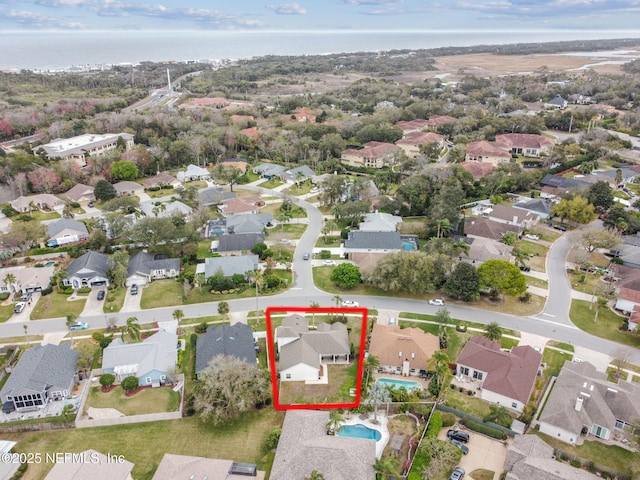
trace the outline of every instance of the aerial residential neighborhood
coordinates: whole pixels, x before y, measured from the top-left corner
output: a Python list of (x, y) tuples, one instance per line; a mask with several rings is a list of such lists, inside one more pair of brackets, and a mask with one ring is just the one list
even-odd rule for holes
[[(415, 52), (410, 55), (309, 56), (307, 66), (315, 72), (299, 83), (271, 70), (269, 59), (256, 58), (214, 69), (198, 63), (140, 64), (135, 70), (87, 73), (105, 89), (63, 82), (57, 75), (38, 74), (60, 92), (60, 102), (43, 95), (0, 102), (0, 254), (0, 398), (0, 448), (14, 460), (0, 468), (0, 478), (239, 479), (517, 479), (639, 478), (640, 395), (640, 240), (640, 132), (637, 59), (606, 70), (571, 70), (542, 64), (517, 76), (471, 68), (482, 58), (455, 52), (469, 64), (450, 67), (443, 56)], [(27, 462), (25, 454), (57, 455), (64, 451), (88, 462)], [(165, 84), (168, 69), (180, 70), (180, 82)], [(79, 105), (76, 98), (95, 98), (101, 103)], [(0, 72), (1, 79), (17, 79), (19, 74)]]

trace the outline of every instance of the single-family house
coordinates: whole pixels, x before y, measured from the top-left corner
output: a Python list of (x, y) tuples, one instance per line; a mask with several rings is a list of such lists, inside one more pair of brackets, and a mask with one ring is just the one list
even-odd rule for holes
[(417, 251), (419, 243), (417, 235), (409, 234), (403, 234), (393, 231), (392, 232), (386, 231), (381, 232), (375, 231), (350, 231), (347, 238), (344, 243), (345, 252), (350, 253), (362, 252), (365, 253), (387, 253), (395, 251)]
[(623, 287), (618, 288), (618, 297), (614, 307), (615, 309), (629, 314), (635, 311), (640, 311), (640, 291), (635, 288)]
[(497, 205), (493, 205), (487, 213), (487, 218), (493, 221), (521, 227), (525, 229), (532, 229), (536, 226), (540, 219), (539, 215), (533, 213), (525, 210), (519, 209), (507, 205), (499, 204)]
[(243, 233), (223, 234), (219, 236), (217, 240), (212, 241), (211, 247), (212, 251), (227, 255), (231, 255), (240, 254), (244, 251), (251, 251), (256, 244), (261, 243), (265, 241), (265, 234), (261, 232), (259, 233)]
[(359, 231), (378, 232), (396, 232), (398, 224), (402, 223), (402, 218), (391, 214), (380, 212), (373, 213), (364, 214), (363, 222), (359, 223)]
[(295, 121), (299, 122), (312, 123), (316, 123), (316, 117), (310, 109), (306, 107), (299, 107), (293, 112), (292, 117)]
[(302, 183), (315, 177), (315, 172), (307, 165), (304, 165), (288, 170), (282, 173), (281, 178), (286, 182), (292, 184)]
[(568, 463), (557, 461), (553, 448), (536, 435), (516, 435), (509, 444), (504, 464), (504, 469), (507, 473), (505, 480), (528, 480), (532, 479), (541, 480), (596, 480), (600, 477), (583, 469), (577, 468)]
[(13, 209), (21, 213), (27, 213), (34, 210), (55, 211), (61, 213), (65, 205), (65, 202), (52, 194), (45, 193), (29, 196), (21, 196), (9, 202)]
[(494, 221), (483, 217), (466, 217), (464, 231), (467, 236), (479, 238), (486, 238), (499, 241), (506, 232), (514, 232), (519, 238), (522, 234), (524, 229), (522, 227)]
[(136, 182), (128, 181), (121, 181), (112, 185), (116, 191), (118, 196), (127, 195), (137, 196), (144, 193), (144, 187), (140, 184)]
[(566, 361), (558, 376), (540, 417), (540, 431), (558, 440), (575, 445), (580, 437), (608, 440), (620, 435), (624, 436), (624, 430), (638, 424), (640, 417), (640, 404), (636, 401), (640, 396), (640, 384), (619, 379), (618, 383), (609, 382), (605, 372), (600, 372), (591, 364), (585, 361), (576, 363)]
[(126, 377), (133, 376), (137, 377), (140, 386), (150, 385), (154, 387), (172, 383), (177, 360), (178, 338), (176, 334), (161, 330), (137, 343), (126, 343), (120, 338), (116, 338), (103, 351), (102, 372), (115, 375), (118, 381), (122, 381)]
[(493, 164), (489, 163), (469, 162), (463, 162), (461, 165), (465, 170), (471, 173), (474, 179), (478, 179), (482, 178), (490, 173), (492, 173), (495, 168)]
[(79, 453), (66, 453), (62, 461), (56, 461), (44, 480), (78, 480), (82, 479), (101, 480), (133, 480), (131, 473), (135, 465), (127, 460), (118, 458), (116, 462), (112, 454), (110, 457), (100, 452), (90, 449)]
[(252, 478), (259, 480), (265, 480), (266, 472), (258, 470), (255, 464), (236, 462), (229, 460), (206, 458), (165, 453), (151, 480), (175, 480), (179, 479), (216, 480), (240, 480)]
[(123, 143), (126, 151), (131, 150), (134, 146), (134, 136), (128, 133), (121, 133), (93, 134), (89, 133), (65, 139), (58, 138), (48, 143), (33, 148), (36, 154), (42, 150), (48, 159), (56, 159), (73, 163), (81, 167), (87, 167), (87, 160), (91, 157), (102, 156), (117, 148), (119, 141)]
[(613, 257), (618, 258), (622, 261), (622, 265), (627, 267), (640, 269), (640, 237), (629, 235), (622, 236), (622, 244), (616, 246), (610, 249), (609, 255)]
[(542, 189), (541, 196), (547, 198), (553, 198), (564, 195), (564, 194), (589, 188), (590, 184), (586, 181), (573, 178), (564, 177), (557, 175), (547, 174), (540, 182)]
[(54, 247), (71, 243), (79, 242), (88, 239), (89, 235), (86, 225), (82, 222), (72, 219), (62, 218), (47, 225), (47, 234), (49, 238), (47, 245), (50, 247)]
[(180, 273), (181, 267), (181, 262), (180, 258), (170, 258), (164, 254), (153, 254), (143, 251), (141, 251), (130, 257), (128, 264), (128, 274), (126, 282), (127, 286), (134, 285), (145, 285), (156, 279), (177, 278)]
[(226, 325), (212, 326), (208, 328), (206, 334), (198, 338), (196, 352), (196, 374), (199, 378), (201, 373), (206, 370), (210, 363), (216, 356), (223, 355), (233, 357), (251, 365), (256, 365), (256, 355), (255, 342), (252, 329), (249, 325), (237, 322), (233, 325)]
[(533, 213), (538, 215), (542, 219), (547, 219), (551, 214), (551, 209), (554, 204), (550, 199), (544, 198), (537, 198), (535, 199), (522, 199), (516, 202), (513, 206), (514, 208), (526, 210)]
[(263, 233), (268, 226), (272, 226), (273, 216), (271, 213), (261, 213), (257, 214), (242, 214), (208, 220), (206, 228), (206, 233), (208, 238), (218, 237), (224, 234), (253, 233)]
[(94, 191), (94, 187), (88, 185), (82, 184), (76, 184), (76, 185), (63, 194), (61, 195), (71, 202), (79, 203), (79, 204), (83, 205), (95, 200)]
[(555, 97), (543, 103), (545, 108), (554, 109), (565, 109), (569, 102), (560, 95), (556, 95)]
[(413, 119), (415, 120), (402, 121), (396, 122), (395, 126), (401, 129), (403, 133), (403, 138), (410, 134), (424, 132), (430, 124), (429, 120), (421, 119)]
[[(0, 292), (24, 292), (33, 292), (40, 291), (46, 288), (50, 285), (50, 281), (55, 272), (55, 266), (32, 267), (25, 265), (20, 265), (4, 268), (0, 268), (0, 280), (2, 280), (0, 287)], [(6, 279), (8, 274), (13, 275), (14, 281), (9, 284), (5, 283), (4, 279)]]
[(198, 202), (200, 206), (210, 207), (211, 206), (220, 204), (224, 201), (237, 197), (236, 192), (224, 191), (222, 187), (209, 187), (198, 191)]
[(374, 141), (363, 144), (365, 146), (361, 149), (347, 149), (342, 152), (341, 157), (342, 162), (352, 166), (376, 168), (392, 165), (396, 163), (396, 159), (401, 149), (394, 144)]
[(163, 187), (170, 186), (175, 188), (181, 185), (181, 182), (174, 177), (168, 174), (163, 173), (159, 173), (154, 176), (143, 181), (142, 184), (145, 189)]
[(276, 164), (270, 163), (262, 163), (253, 168), (253, 173), (260, 175), (260, 177), (267, 179), (276, 178), (280, 178), (281, 174), (282, 174), (287, 170), (284, 166)]
[(248, 125), (256, 121), (255, 117), (252, 115), (233, 114), (229, 116), (229, 122), (237, 126), (243, 126)]
[(544, 136), (535, 134), (511, 133), (507, 134), (496, 135), (495, 142), (496, 146), (503, 148), (510, 152), (518, 155), (522, 155), (526, 157), (539, 157), (540, 155), (549, 153), (555, 144), (552, 140)]
[(477, 335), (469, 339), (456, 359), (457, 367), (457, 376), (459, 380), (469, 382), (481, 392), (481, 398), (486, 401), (497, 404), (521, 413), (530, 399), (543, 355), (528, 345), (513, 347), (510, 352), (501, 351), (499, 343), (492, 341), (481, 335)]
[(205, 258), (205, 263), (199, 263), (196, 268), (196, 275), (204, 275), (205, 280), (212, 276), (221, 270), (225, 277), (231, 277), (236, 274), (244, 275), (250, 271), (254, 271), (258, 269), (259, 257), (256, 255), (244, 255), (242, 256), (235, 256), (217, 257)]
[(181, 201), (176, 200), (174, 201), (165, 202), (147, 201), (141, 202), (139, 208), (146, 217), (155, 217), (166, 218), (178, 215), (186, 219), (190, 218), (193, 209)]
[(331, 480), (374, 480), (376, 476), (373, 466), (376, 459), (376, 441), (369, 439), (360, 439), (334, 435), (328, 435), (326, 426), (329, 420), (329, 412), (313, 410), (290, 410), (286, 413), (271, 472), (270, 478), (286, 480), (303, 479), (314, 470)]
[(444, 138), (443, 136), (433, 132), (418, 132), (405, 135), (403, 138), (395, 142), (395, 145), (401, 148), (409, 158), (414, 158), (422, 154), (420, 149), (430, 144), (436, 144), (440, 149), (444, 147)]
[(476, 267), (489, 260), (501, 260), (512, 261), (513, 257), (512, 253), (513, 247), (492, 239), (479, 237), (467, 237), (467, 240), (471, 242), (468, 254), (463, 252), (459, 254), (459, 260), (475, 265)]
[(78, 359), (78, 352), (72, 349), (70, 343), (64, 343), (59, 345), (45, 344), (26, 349), (20, 358), (0, 392), (3, 412), (20, 411), (31, 411), (40, 409), (46, 406), (49, 401), (63, 399), (71, 395), (75, 383), (76, 366)]
[(432, 115), (427, 120), (425, 130), (437, 131), (441, 126), (451, 123), (456, 122), (457, 118), (446, 115)]
[(227, 216), (237, 214), (254, 214), (258, 213), (259, 209), (265, 205), (264, 200), (258, 195), (250, 195), (250, 196), (231, 198), (232, 199), (223, 200), (218, 207), (218, 210), (222, 215)]
[(254, 127), (250, 127), (239, 130), (239, 134), (244, 136), (256, 142), (258, 142), (262, 133), (262, 129), (257, 128), (259, 127), (252, 126)]
[(186, 182), (200, 180), (204, 180), (210, 178), (210, 172), (205, 168), (190, 164), (185, 171), (177, 172), (177, 179), (182, 182)]
[(487, 142), (489, 141), (484, 141), (471, 142), (467, 144), (465, 158), (465, 162), (471, 162), (486, 163), (494, 166), (511, 161), (511, 154), (498, 146), (493, 142)]
[(634, 166), (626, 164), (618, 164), (613, 166), (613, 169), (608, 170), (604, 170), (597, 172), (601, 175), (607, 177), (613, 181), (609, 184), (613, 184), (614, 188), (617, 187), (615, 180), (619, 173), (622, 175), (622, 180), (619, 185), (623, 185), (629, 183), (633, 183), (640, 172), (637, 165)]
[(71, 286), (75, 289), (88, 286), (90, 287), (97, 286), (108, 286), (109, 284), (107, 273), (109, 269), (109, 258), (105, 255), (101, 253), (93, 251), (89, 251), (80, 257), (71, 262), (67, 269), (67, 277), (63, 279), (64, 286)]
[(384, 371), (405, 376), (414, 375), (419, 375), (426, 370), (429, 361), (435, 352), (440, 349), (439, 340), (437, 336), (425, 332), (418, 328), (406, 328), (402, 329), (396, 325), (374, 324), (369, 349), (369, 353), (379, 360), (380, 366)]
[(276, 329), (275, 335), (279, 354), (278, 370), (281, 381), (316, 381), (328, 375), (326, 364), (331, 363), (348, 363), (350, 358), (350, 347), (347, 329), (345, 325), (339, 322), (332, 324), (322, 323), (318, 325), (316, 330), (309, 330), (303, 331), (297, 315), (283, 318), (281, 326)]

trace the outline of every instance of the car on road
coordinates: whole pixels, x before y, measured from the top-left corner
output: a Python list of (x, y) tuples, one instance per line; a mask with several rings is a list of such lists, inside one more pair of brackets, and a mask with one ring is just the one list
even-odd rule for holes
[(526, 234), (525, 237), (526, 238), (530, 240), (534, 240), (535, 241), (539, 240), (539, 236), (538, 235), (530, 234)]
[(138, 288), (137, 284), (132, 284), (130, 290), (130, 294), (133, 295), (137, 295), (138, 293)]
[(26, 305), (26, 303), (24, 302), (18, 302), (14, 307), (14, 313), (21, 313), (24, 309)]
[(427, 302), (431, 305), (438, 306), (444, 306), (445, 304), (443, 300), (441, 299), (432, 299)]
[(78, 322), (71, 324), (69, 327), (70, 330), (85, 330), (89, 328), (89, 327), (88, 323), (84, 322)]
[(326, 266), (335, 266), (336, 264), (336, 262), (332, 260), (324, 260), (323, 264)]
[(454, 439), (450, 439), (449, 442), (458, 448), (462, 451), (464, 455), (467, 455), (469, 451), (469, 448), (465, 445), (459, 441)]
[(456, 440), (460, 442), (467, 443), (469, 440), (469, 434), (460, 430), (450, 429), (447, 433), (447, 437), (450, 439)]
[(304, 253), (303, 256), (303, 260), (309, 260), (310, 256), (310, 254), (308, 253)]
[(100, 301), (104, 299), (105, 297), (105, 291), (103, 290), (99, 290), (97, 296), (97, 300)]
[(565, 226), (559, 225), (554, 225), (554, 227), (553, 228), (560, 231), (565, 232), (567, 231), (567, 228)]
[(464, 469), (460, 467), (456, 467), (453, 471), (449, 478), (449, 480), (459, 480), (463, 479), (465, 475), (465, 471)]
[(342, 307), (359, 307), (359, 303), (351, 300), (344, 300), (342, 303)]

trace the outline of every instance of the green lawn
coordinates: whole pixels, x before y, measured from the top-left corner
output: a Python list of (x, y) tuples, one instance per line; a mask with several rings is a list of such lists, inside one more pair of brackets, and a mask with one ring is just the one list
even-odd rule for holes
[(258, 184), (259, 187), (261, 187), (269, 189), (273, 189), (280, 186), (284, 184), (285, 183), (275, 178), (271, 179)]
[[(468, 395), (466, 386), (463, 388), (463, 392), (460, 392), (458, 388), (451, 389), (449, 385), (444, 391), (444, 404), (450, 407), (455, 408), (466, 413), (480, 418), (484, 417), (490, 413), (490, 404), (477, 397), (477, 391), (475, 391), (476, 395)], [(473, 388), (473, 384), (469, 384), (469, 387)]]
[(353, 401), (353, 398), (349, 396), (350, 389), (356, 386), (357, 363), (350, 365), (328, 365), (328, 384), (316, 385), (306, 385), (303, 381), (289, 382), (280, 382), (279, 400), (282, 405), (295, 404), (342, 403), (349, 403)]
[(307, 225), (305, 224), (288, 223), (283, 225), (279, 226), (274, 229), (274, 232), (278, 231), (286, 233), (290, 235), (290, 238), (299, 239), (307, 229)]
[(124, 392), (120, 386), (116, 387), (109, 392), (102, 392), (101, 387), (95, 387), (91, 388), (85, 407), (85, 414), (88, 407), (101, 408), (114, 408), (128, 416), (152, 413), (171, 412), (178, 410), (180, 402), (180, 393), (173, 391), (171, 387), (155, 388), (146, 388), (129, 397), (125, 396)]
[(169, 279), (164, 280), (158, 280), (153, 282), (141, 291), (142, 296), (140, 304), (142, 309), (146, 309), (182, 305), (183, 301), (182, 285), (175, 280)]
[(154, 199), (173, 195), (178, 195), (178, 191), (174, 188), (162, 188), (158, 190), (152, 190), (146, 189), (145, 192), (150, 198)]
[(301, 182), (299, 189), (294, 183), (294, 185), (284, 190), (283, 193), (290, 195), (298, 196), (308, 194), (311, 190), (313, 188), (313, 184), (309, 181)]
[(549, 376), (557, 376), (565, 362), (566, 361), (572, 361), (573, 355), (566, 353), (560, 352), (556, 350), (548, 349), (544, 349), (542, 361), (546, 366), (544, 373)]
[(630, 468), (633, 463), (638, 461), (636, 453), (614, 445), (606, 445), (600, 442), (585, 440), (583, 445), (575, 446), (565, 443), (545, 434), (531, 430), (538, 436), (553, 447), (603, 465), (625, 474), (631, 474)]
[(212, 257), (214, 256), (214, 254), (211, 250), (211, 240), (209, 239), (210, 240), (205, 240), (198, 242), (197, 257), (198, 259), (202, 259)]
[(315, 247), (320, 248), (338, 248), (343, 242), (342, 237), (333, 237), (327, 236), (327, 241), (326, 243), (321, 235), (317, 241)]
[(600, 308), (596, 319), (596, 310), (595, 306), (590, 310), (590, 302), (579, 300), (573, 300), (571, 305), (570, 314), (571, 321), (579, 328), (584, 331), (593, 335), (611, 340), (615, 342), (634, 347), (640, 349), (640, 338), (629, 332), (620, 331), (619, 328), (623, 322), (623, 318), (618, 316), (614, 312), (607, 308)]
[(549, 345), (568, 352), (574, 352), (574, 346), (570, 344), (565, 343), (553, 340), (550, 340), (546, 343)]
[(14, 305), (16, 305), (12, 303), (7, 304), (9, 305), (0, 306), (0, 323), (2, 323), (8, 320), (13, 314)]
[(34, 219), (38, 221), (49, 220), (61, 218), (60, 214), (56, 212), (50, 212), (34, 211), (30, 213), (30, 216)]
[(389, 296), (393, 296), (394, 294), (386, 292), (381, 289), (361, 283), (352, 289), (348, 290), (339, 289), (331, 282), (330, 278), (331, 272), (334, 267), (319, 266), (312, 269), (314, 284), (320, 289), (328, 293), (337, 294), (345, 298), (349, 295)]
[(521, 240), (515, 244), (520, 250), (530, 255), (529, 259), (525, 260), (525, 263), (530, 266), (534, 271), (545, 272), (546, 268), (545, 264), (548, 247), (528, 240)]
[[(227, 459), (242, 462), (256, 463), (260, 469), (271, 468), (263, 462), (268, 459), (263, 449), (264, 443), (271, 428), (282, 425), (284, 414), (268, 407), (260, 411), (254, 411), (244, 414), (236, 422), (222, 426), (214, 426), (204, 422), (197, 416), (184, 418), (179, 420), (155, 422), (107, 427), (13, 434), (6, 434), (3, 438), (19, 442), (13, 449), (17, 452), (38, 452), (42, 454), (56, 452), (80, 452), (91, 448), (101, 452), (116, 455), (124, 455), (125, 459), (135, 464), (132, 474), (136, 480), (150, 480), (165, 453)], [(25, 479), (36, 479), (43, 478), (53, 465), (44, 463), (37, 465), (30, 465)]]
[(106, 290), (106, 297), (103, 306), (103, 310), (106, 314), (110, 313), (119, 312), (124, 304), (127, 289), (123, 287), (119, 287), (114, 289), (110, 288)]
[(78, 316), (82, 313), (86, 302), (86, 297), (78, 300), (68, 301), (69, 295), (54, 292), (46, 296), (41, 297), (32, 312), (30, 318), (33, 320), (52, 318), (63, 317), (70, 314)]

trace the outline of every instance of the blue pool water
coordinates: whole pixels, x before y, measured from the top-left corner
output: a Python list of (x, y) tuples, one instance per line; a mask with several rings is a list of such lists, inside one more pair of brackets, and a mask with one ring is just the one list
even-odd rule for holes
[(43, 266), (47, 267), (54, 266), (55, 264), (55, 262), (54, 261), (50, 261), (48, 262)]
[(422, 385), (417, 382), (398, 379), (378, 378), (377, 382), (379, 382), (391, 387), (393, 389), (398, 389), (403, 387), (408, 391), (417, 389), (422, 390)]
[(381, 439), (381, 434), (378, 430), (372, 429), (361, 424), (356, 424), (354, 425), (344, 425), (337, 433), (338, 436), (348, 437), (352, 438), (371, 439), (378, 441)]

